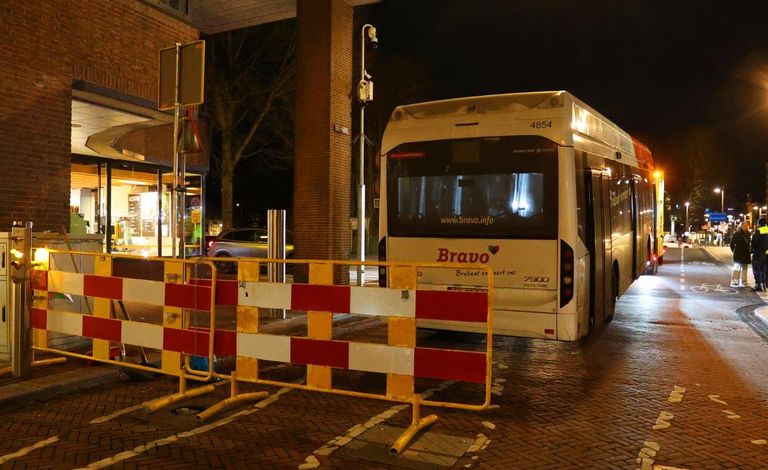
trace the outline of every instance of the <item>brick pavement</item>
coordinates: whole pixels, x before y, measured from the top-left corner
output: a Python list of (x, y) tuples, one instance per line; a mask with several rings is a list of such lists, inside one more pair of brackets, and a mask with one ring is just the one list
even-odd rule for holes
[[(734, 314), (747, 298), (693, 294), (679, 287), (674, 256), (670, 256), (659, 277), (643, 277), (619, 303), (615, 320), (580, 344), (515, 338), (495, 339), (495, 408), (479, 413), (437, 409), (440, 418), (431, 431), (473, 439), (473, 451), (460, 458), (454, 468), (555, 469), (605, 468), (610, 469), (652, 468), (652, 464), (691, 469), (768, 469), (768, 445), (758, 443), (768, 437), (768, 345)], [(322, 467), (380, 468), (379, 464), (346, 458), (326, 447), (322, 455), (313, 453), (349, 430), (394, 407), (392, 403), (300, 391), (287, 391), (263, 409), (244, 408), (249, 412), (206, 431), (195, 423), (173, 425), (126, 415), (101, 424), (90, 424), (92, 419), (175, 391), (176, 384), (166, 377), (151, 381), (114, 384), (2, 415), (0, 419), (0, 457), (54, 436), (60, 440), (5, 463), (8, 468), (75, 468), (133, 450), (129, 459), (116, 464), (115, 468), (283, 468), (312, 467), (315, 461)], [(349, 322), (340, 330), (341, 336), (382, 340), (376, 320)], [(341, 386), (360, 389), (380, 386), (383, 380), (362, 374), (336, 375)], [(685, 253), (692, 263), (686, 274), (692, 284), (721, 274), (722, 268), (694, 264), (695, 256)], [(479, 389), (457, 384), (444, 385), (434, 398), (460, 395), (467, 399), (479, 398)], [(462, 335), (421, 333), (420, 344), (435, 344), (454, 341)], [(270, 376), (292, 381), (301, 375), (293, 366), (272, 370)], [(405, 427), (411, 416), (407, 408), (386, 419), (388, 425)], [(226, 397), (227, 387), (217, 387), (216, 397)], [(473, 348), (481, 348), (483, 343), (469, 336)], [(435, 387), (436, 382), (420, 382), (421, 389)], [(243, 386), (245, 391), (264, 387)]]

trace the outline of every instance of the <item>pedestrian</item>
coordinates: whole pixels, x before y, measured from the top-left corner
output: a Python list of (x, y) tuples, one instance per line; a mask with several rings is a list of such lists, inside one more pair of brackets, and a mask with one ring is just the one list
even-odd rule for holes
[(733, 254), (733, 266), (730, 287), (748, 287), (747, 278), (748, 267), (751, 262), (751, 256), (750, 252), (751, 244), (749, 227), (749, 223), (744, 220), (738, 227), (731, 237), (730, 244), (730, 248)]
[(765, 274), (766, 252), (768, 249), (768, 229), (766, 219), (762, 217), (758, 219), (757, 227), (754, 232), (751, 239), (752, 264), (755, 283), (753, 290), (758, 291), (765, 291)]

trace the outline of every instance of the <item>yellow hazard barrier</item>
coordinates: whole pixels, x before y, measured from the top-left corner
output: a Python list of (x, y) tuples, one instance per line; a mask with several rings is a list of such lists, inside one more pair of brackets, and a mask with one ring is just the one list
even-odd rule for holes
[[(33, 350), (46, 352), (116, 365), (127, 368), (179, 377), (179, 392), (150, 404), (148, 408), (153, 411), (181, 400), (213, 391), (213, 384), (187, 390), (187, 380), (208, 381), (215, 377), (213, 350), (216, 315), (216, 270), (213, 263), (201, 259), (188, 260), (142, 257), (49, 249), (48, 262), (39, 263), (32, 272), (31, 281), (34, 292), (31, 318)], [(48, 332), (77, 336), (92, 339), (91, 355), (49, 347)], [(114, 343), (140, 347), (144, 360), (141, 364), (115, 360)], [(123, 302), (139, 306), (147, 314), (158, 319), (156, 323), (131, 321)], [(188, 368), (190, 356), (208, 357), (207, 372), (189, 373)], [(185, 274), (190, 277), (204, 270), (213, 280), (207, 287), (188, 282)], [(207, 330), (194, 327), (188, 319), (197, 312), (209, 315)], [(148, 365), (144, 348), (160, 351), (161, 356), (159, 368)], [(115, 275), (117, 265), (139, 267), (125, 276)], [(125, 319), (116, 318), (116, 301)], [(147, 272), (155, 270), (155, 279), (146, 279)]]
[[(489, 406), (491, 394), (493, 273), (487, 266), (443, 263), (364, 263), (368, 266), (386, 267), (389, 287), (346, 285), (345, 273), (361, 263), (350, 261), (330, 261), (215, 258), (216, 263), (231, 263), (237, 266), (238, 280), (218, 280), (216, 301), (220, 305), (236, 306), (237, 318), (236, 331), (217, 330), (214, 348), (217, 356), (236, 356), (236, 380), (256, 383), (406, 403), (413, 405), (412, 424), (391, 448), (391, 453), (399, 453), (419, 430), (435, 422), (437, 415), (421, 417), (421, 405), (469, 410), (483, 410)], [(420, 347), (416, 345), (417, 322), (422, 319), (434, 322), (464, 322), (485, 333), (485, 350), (479, 351)], [(387, 344), (333, 339), (333, 314), (355, 314), (379, 317), (387, 321)], [(483, 402), (471, 404), (424, 398), (414, 390), (417, 378), (475, 383), (484, 387)], [(306, 313), (307, 335), (291, 336), (261, 331), (258, 308)], [(482, 281), (482, 287), (465, 291), (434, 290), (418, 285), (419, 274), (441, 270), (461, 270)], [(387, 374), (386, 390), (381, 393), (362, 392), (333, 387), (332, 369)], [(264, 360), (306, 366), (306, 384), (260, 378), (258, 362)], [(268, 263), (285, 263), (297, 270), (303, 265), (308, 271), (308, 283), (263, 282), (260, 269)]]

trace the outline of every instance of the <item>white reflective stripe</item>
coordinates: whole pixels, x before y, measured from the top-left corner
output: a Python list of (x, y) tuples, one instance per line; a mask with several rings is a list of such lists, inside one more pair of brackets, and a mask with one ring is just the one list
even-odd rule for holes
[(409, 348), (367, 343), (359, 343), (349, 342), (349, 369), (363, 371), (385, 373), (390, 373), (413, 376), (414, 372), (414, 349)]
[(165, 297), (165, 283), (158, 281), (153, 281), (125, 278), (123, 278), (123, 301), (132, 301), (146, 303), (154, 305), (164, 305)]
[(84, 277), (83, 274), (74, 273), (59, 271), (48, 271), (48, 291), (83, 296)]
[(238, 284), (238, 305), (247, 306), (269, 308), (291, 309), (291, 284), (263, 282), (248, 282)]
[(351, 287), (350, 308), (350, 313), (386, 316), (415, 317), (415, 291), (373, 287), (356, 287)]
[(237, 333), (237, 341), (236, 352), (238, 356), (248, 357), (279, 362), (290, 363), (291, 359), (291, 342), (289, 336), (263, 334), (243, 333)]
[(52, 310), (47, 310), (47, 323), (46, 330), (50, 331), (78, 336), (82, 336), (83, 315), (78, 313), (65, 312)]
[(124, 344), (139, 346), (157, 349), (163, 349), (163, 327), (160, 325), (156, 325), (140, 322), (122, 321), (121, 339)]

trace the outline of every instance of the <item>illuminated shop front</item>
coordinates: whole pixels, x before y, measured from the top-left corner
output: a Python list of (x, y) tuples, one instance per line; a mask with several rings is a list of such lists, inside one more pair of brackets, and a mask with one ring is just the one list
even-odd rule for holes
[[(75, 80), (73, 84), (71, 110), (71, 153), (70, 220), (68, 231), (74, 234), (103, 234), (105, 252), (152, 257), (172, 255), (174, 243), (171, 237), (171, 205), (173, 181), (173, 116), (156, 110), (156, 103), (85, 82)], [(207, 158), (199, 153), (186, 155), (186, 175), (183, 209), (183, 252), (181, 240), (176, 240), (177, 252), (192, 256), (202, 253), (205, 218), (204, 199), (205, 172), (208, 168)]]
[[(70, 202), (71, 222), (69, 230), (73, 233), (103, 233), (112, 243), (105, 243), (106, 252), (147, 256), (169, 256), (172, 252), (172, 240), (170, 234), (171, 193), (173, 174), (170, 168), (139, 162), (80, 155), (72, 155)], [(203, 246), (204, 208), (204, 175), (187, 172), (184, 202), (184, 241), (185, 253), (189, 256), (200, 254)]]

